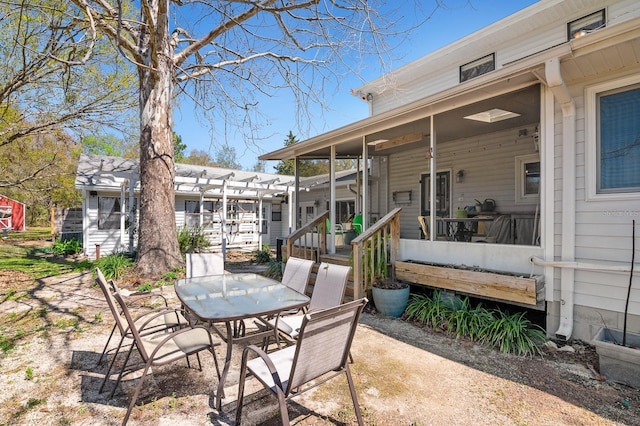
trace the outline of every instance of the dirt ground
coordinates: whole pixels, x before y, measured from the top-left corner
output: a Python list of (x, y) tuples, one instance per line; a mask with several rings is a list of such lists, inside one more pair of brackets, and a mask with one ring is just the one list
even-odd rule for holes
[[(371, 311), (363, 315), (352, 350), (355, 363), (351, 366), (366, 425), (640, 425), (640, 391), (609, 382), (597, 373), (597, 358), (592, 347), (578, 341), (560, 350), (547, 350), (543, 357), (526, 358), (502, 354), (495, 350), (424, 329), (398, 319), (382, 318)], [(136, 383), (134, 375), (127, 378), (111, 400), (108, 395), (114, 380), (108, 379), (105, 393), (98, 393), (107, 363), (96, 364), (113, 323), (106, 304), (90, 273), (65, 275), (34, 281), (22, 275), (0, 270), (0, 337), (14, 335), (19, 329), (23, 336), (11, 350), (0, 355), (0, 425), (120, 425)], [(155, 369), (129, 423), (135, 425), (234, 425), (240, 348), (234, 348), (234, 357), (226, 388), (222, 412), (214, 409), (213, 396), (217, 383), (212, 358), (203, 355), (203, 372), (178, 364)], [(352, 425), (355, 419), (345, 379), (337, 378), (295, 398), (288, 407), (295, 425)], [(276, 401), (250, 379), (244, 413), (247, 424), (279, 425)], [(177, 302), (171, 286), (161, 291), (176, 306)], [(219, 347), (218, 359), (222, 360), (224, 347)]]

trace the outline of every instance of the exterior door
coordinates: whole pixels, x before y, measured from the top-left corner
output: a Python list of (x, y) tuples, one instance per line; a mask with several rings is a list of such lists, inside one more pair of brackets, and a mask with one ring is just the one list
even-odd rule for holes
[[(450, 217), (451, 211), (451, 171), (436, 172), (436, 200), (435, 213), (436, 217)], [(426, 173), (421, 175), (421, 215), (426, 216), (431, 216), (430, 195), (431, 187), (430, 174)], [(436, 235), (445, 235), (447, 230), (441, 229), (441, 224), (438, 222)]]

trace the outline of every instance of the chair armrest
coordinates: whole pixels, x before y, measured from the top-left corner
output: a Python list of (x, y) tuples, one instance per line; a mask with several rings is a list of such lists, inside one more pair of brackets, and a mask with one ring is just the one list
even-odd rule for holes
[[(136, 303), (139, 303), (144, 300), (154, 298), (158, 298), (162, 299), (165, 307), (168, 307), (168, 303), (166, 297), (160, 294), (140, 292), (135, 292), (128, 295), (127, 298), (131, 302), (131, 306)], [(138, 306), (144, 306), (144, 303)]]
[(245, 347), (243, 351), (241, 366), (241, 372), (245, 370), (247, 366), (249, 352), (254, 352), (257, 356), (261, 358), (269, 370), (270, 373), (279, 392), (284, 392), (283, 385), (276, 368), (272, 361), (266, 352), (261, 349), (255, 345), (250, 345)]
[[(144, 331), (148, 325), (158, 318), (165, 315), (170, 314), (175, 314), (176, 322), (178, 324), (184, 323), (180, 319), (181, 314), (182, 316), (182, 312), (180, 309), (166, 308), (158, 308), (147, 312), (135, 318), (134, 322), (140, 321), (138, 320), (145, 318), (147, 319), (137, 328), (140, 332)], [(183, 325), (187, 325), (186, 323)]]
[(154, 349), (150, 355), (150, 359), (155, 359), (157, 352), (168, 342), (173, 340), (179, 335), (192, 332), (197, 329), (202, 329), (207, 332), (208, 337), (211, 348), (215, 346), (219, 346), (221, 342), (213, 342), (212, 336), (210, 331), (206, 327), (202, 326), (186, 327), (173, 332), (168, 335), (163, 339), (157, 343)]

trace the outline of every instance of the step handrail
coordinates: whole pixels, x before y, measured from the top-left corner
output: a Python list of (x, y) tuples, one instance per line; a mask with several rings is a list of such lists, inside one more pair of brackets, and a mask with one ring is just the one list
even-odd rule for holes
[(395, 208), (352, 241), (353, 265), (354, 299), (363, 297), (366, 291), (370, 289), (375, 279), (390, 277), (395, 280), (395, 271), (393, 266), (398, 257), (400, 234), (400, 216), (401, 208)]
[[(327, 253), (326, 222), (329, 216), (329, 211), (327, 211), (314, 218), (308, 223), (285, 237), (286, 241), (287, 251), (288, 256), (294, 256), (319, 262), (320, 256)], [(317, 243), (314, 248), (314, 235), (318, 236)], [(297, 249), (294, 254), (294, 247)]]

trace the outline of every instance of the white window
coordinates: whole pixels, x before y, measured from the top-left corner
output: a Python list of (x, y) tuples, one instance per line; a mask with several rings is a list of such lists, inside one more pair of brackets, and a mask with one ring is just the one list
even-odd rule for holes
[(98, 198), (98, 229), (103, 230), (107, 230), (120, 229), (120, 218), (121, 214), (120, 197), (104, 197), (102, 196)]
[(540, 183), (540, 160), (538, 154), (533, 154), (516, 157), (515, 171), (516, 185), (516, 192), (515, 196), (516, 204), (533, 204), (537, 203), (539, 199)]
[[(200, 201), (189, 200), (185, 200), (185, 224), (189, 227), (196, 227), (200, 225)], [(213, 221), (213, 212), (214, 208), (213, 201), (203, 201), (203, 223), (205, 226)]]
[(605, 11), (604, 9), (601, 10), (586, 16), (568, 23), (567, 26), (567, 39), (570, 40), (581, 37), (606, 26)]
[(587, 133), (586, 149), (587, 171), (586, 181), (588, 198), (593, 199), (617, 199), (640, 198), (640, 129), (640, 76), (633, 76), (587, 88), (586, 95), (586, 113)]
[(461, 83), (466, 81), (477, 77), (487, 73), (491, 71), (495, 70), (495, 54), (493, 53), (480, 58), (475, 60), (469, 63), (460, 66), (460, 73), (459, 77)]

